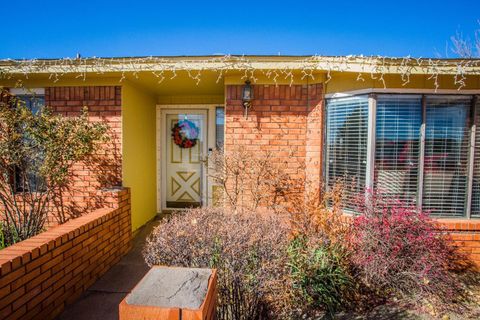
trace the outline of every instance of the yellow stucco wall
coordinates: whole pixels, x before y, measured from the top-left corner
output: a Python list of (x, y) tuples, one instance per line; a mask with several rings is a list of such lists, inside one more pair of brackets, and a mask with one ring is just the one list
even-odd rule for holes
[(187, 91), (187, 93), (183, 95), (159, 95), (157, 101), (160, 104), (181, 104), (179, 105), (185, 104), (189, 105), (190, 104), (224, 104), (224, 99), (223, 95), (211, 95), (207, 94), (203, 95), (189, 95)]
[(123, 161), (122, 165), (123, 185), (131, 188), (132, 229), (136, 230), (148, 221), (155, 217), (156, 213), (156, 102), (156, 96), (145, 91), (128, 83), (122, 84), (122, 123)]

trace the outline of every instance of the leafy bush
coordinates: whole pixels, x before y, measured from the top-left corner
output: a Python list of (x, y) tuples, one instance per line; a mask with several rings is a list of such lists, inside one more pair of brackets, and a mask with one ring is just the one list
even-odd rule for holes
[(289, 264), (292, 284), (293, 288), (298, 295), (294, 295), (297, 305), (306, 312), (313, 310), (326, 310), (331, 314), (338, 310), (345, 301), (345, 294), (347, 289), (351, 288), (352, 282), (348, 268), (345, 264), (345, 254), (342, 249), (327, 243), (308, 243), (308, 239), (302, 236), (293, 239), (289, 246)]
[(287, 294), (286, 251), (288, 230), (284, 218), (278, 215), (261, 214), (257, 212), (239, 213), (230, 213), (221, 209), (204, 208), (200, 209), (191, 209), (173, 214), (169, 219), (158, 226), (147, 241), (144, 256), (149, 265), (164, 265), (190, 267), (205, 267), (218, 269), (219, 302), (217, 308), (218, 319), (260, 319), (269, 318), (271, 314), (284, 310)]
[(292, 239), (288, 248), (289, 257), (290, 279), (293, 290), (293, 303), (297, 312), (296, 318), (308, 316), (313, 317), (321, 310), (331, 313), (344, 308), (350, 300), (350, 294), (355, 284), (350, 269), (348, 244), (345, 240), (350, 233), (350, 223), (343, 215), (341, 208), (342, 188), (338, 185), (328, 192), (321, 193), (313, 188), (307, 188), (316, 191), (308, 192), (301, 197), (293, 198), (290, 218), (292, 230)]
[(53, 114), (47, 107), (37, 111), (32, 111), (24, 102), (15, 98), (0, 88), (0, 201), (1, 207), (0, 215), (4, 225), (3, 231), (5, 244), (9, 245), (36, 235), (43, 230), (47, 217), (49, 205), (57, 192), (67, 183), (69, 176), (69, 170), (75, 162), (83, 160), (96, 151), (98, 146), (98, 141), (105, 140), (106, 125), (100, 122), (90, 122), (86, 108), (79, 117), (64, 117)]
[(382, 295), (393, 296), (414, 303), (426, 299), (431, 302), (437, 302), (436, 306), (446, 306), (463, 295), (459, 279), (452, 270), (455, 263), (459, 257), (444, 234), (440, 233), (433, 222), (426, 213), (399, 201), (389, 200), (377, 194), (370, 194), (360, 206), (361, 215), (354, 218), (353, 232), (351, 237), (352, 251), (351, 259), (354, 266), (358, 270), (359, 279), (372, 290)]

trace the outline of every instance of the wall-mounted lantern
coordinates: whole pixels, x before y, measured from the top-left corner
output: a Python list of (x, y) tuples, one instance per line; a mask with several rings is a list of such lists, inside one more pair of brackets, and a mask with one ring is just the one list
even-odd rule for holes
[(251, 106), (251, 103), (254, 97), (253, 96), (253, 86), (252, 86), (250, 81), (248, 79), (245, 83), (245, 84), (242, 91), (242, 96), (243, 106), (245, 110), (245, 117), (247, 117), (248, 110)]

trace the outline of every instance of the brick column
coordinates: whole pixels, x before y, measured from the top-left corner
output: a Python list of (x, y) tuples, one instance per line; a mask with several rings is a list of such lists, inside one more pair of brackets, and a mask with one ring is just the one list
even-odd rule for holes
[(322, 84), (310, 85), (308, 91), (309, 100), (308, 103), (308, 112), (306, 122), (306, 151), (305, 166), (306, 174), (307, 192), (315, 193), (320, 191), (322, 181), (323, 131), (323, 89)]

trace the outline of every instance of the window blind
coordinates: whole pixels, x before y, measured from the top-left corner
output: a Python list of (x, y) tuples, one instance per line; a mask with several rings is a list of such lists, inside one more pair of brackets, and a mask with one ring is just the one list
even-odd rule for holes
[(472, 187), (472, 193), (471, 216), (473, 217), (480, 218), (480, 99), (477, 99), (476, 105), (475, 118), (476, 129), (475, 136), (475, 141), (474, 164), (473, 176)]
[(408, 204), (415, 204), (417, 196), (420, 147), (420, 132), (422, 121), (422, 96), (396, 95), (378, 95), (377, 100), (376, 134), (374, 188), (385, 196), (400, 200)]
[(339, 98), (327, 100), (327, 134), (326, 132), (327, 146), (326, 154), (327, 162), (327, 186), (330, 190), (337, 183), (343, 184), (344, 192), (344, 203), (346, 208), (350, 209), (354, 209), (354, 199), (357, 194), (364, 191), (365, 185), (367, 150), (368, 120), (368, 96), (355, 96), (357, 97)]
[(468, 179), (469, 131), (469, 120), (471, 97), (427, 96), (426, 117), (425, 156), (424, 164), (423, 203), (424, 210), (430, 211), (432, 215), (441, 216), (465, 216), (467, 184)]

